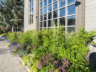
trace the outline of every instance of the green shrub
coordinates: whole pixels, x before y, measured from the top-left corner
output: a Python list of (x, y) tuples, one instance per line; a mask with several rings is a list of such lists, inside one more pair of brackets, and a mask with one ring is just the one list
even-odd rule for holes
[(17, 41), (16, 37), (16, 33), (12, 32), (14, 33), (10, 33), (7, 37), (7, 40), (9, 37), (10, 41), (9, 43), (12, 43), (13, 41)]
[[(62, 68), (62, 63), (62, 62), (64, 58), (65, 58), (67, 62), (69, 61), (71, 65), (66, 68), (69, 72), (90, 72), (89, 64), (88, 63), (85, 58), (85, 55), (86, 57), (88, 50), (89, 52), (89, 48), (87, 46), (88, 43), (90, 43), (93, 37), (96, 33), (96, 32), (92, 31), (88, 32), (83, 30), (83, 28), (79, 29), (79, 34), (78, 32), (76, 36), (74, 33), (69, 33), (65, 34), (64, 27), (60, 26), (59, 28), (50, 29), (46, 29), (42, 30), (39, 32), (34, 30), (30, 31), (28, 31), (24, 33), (19, 32), (15, 34), (16, 33), (12, 33), (7, 36), (11, 39), (10, 43), (11, 42), (15, 41), (21, 45), (22, 45), (23, 49), (23, 50), (27, 50), (27, 53), (30, 54), (35, 54), (35, 57), (30, 56), (24, 57), (24, 61), (25, 65), (29, 65), (31, 69), (31, 72), (35, 71), (38, 72), (50, 72), (50, 70), (54, 69), (54, 72), (56, 69), (56, 71), (58, 70), (58, 66), (60, 66), (60, 64)], [(38, 62), (41, 58), (41, 57), (45, 52), (47, 56), (50, 53), (52, 53), (52, 57), (54, 57), (54, 60), (59, 60), (59, 62), (58, 62), (56, 67), (51, 65), (52, 66), (43, 64), (44, 66), (40, 69), (37, 68), (37, 64)], [(50, 61), (50, 65), (52, 62), (53, 61)], [(46, 58), (45, 58), (46, 60), (48, 59)], [(22, 57), (22, 54), (21, 55)]]

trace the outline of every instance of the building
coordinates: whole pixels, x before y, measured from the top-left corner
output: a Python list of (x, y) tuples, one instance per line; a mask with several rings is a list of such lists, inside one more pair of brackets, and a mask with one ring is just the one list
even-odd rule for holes
[(72, 31), (73, 31), (77, 32), (79, 27), (83, 26), (85, 30), (89, 31), (92, 30), (96, 31), (96, 0), (25, 0), (24, 13), (24, 31), (35, 29), (36, 30), (41, 30), (45, 28), (53, 28), (53, 24), (57, 25), (55, 26), (58, 27), (61, 25), (64, 26), (65, 30), (65, 32)]

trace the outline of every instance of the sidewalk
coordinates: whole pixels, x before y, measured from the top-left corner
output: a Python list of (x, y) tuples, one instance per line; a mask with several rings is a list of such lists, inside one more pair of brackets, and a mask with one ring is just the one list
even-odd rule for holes
[(28, 72), (26, 70), (22, 65), (17, 58), (18, 57), (16, 57), (12, 55), (7, 47), (7, 43), (5, 41), (1, 36), (0, 39), (0, 72)]

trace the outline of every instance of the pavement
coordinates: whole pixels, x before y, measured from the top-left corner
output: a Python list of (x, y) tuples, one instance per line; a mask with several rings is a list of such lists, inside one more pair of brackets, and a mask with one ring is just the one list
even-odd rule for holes
[(0, 36), (0, 72), (28, 72), (26, 70), (17, 58), (18, 57), (16, 57), (12, 54), (10, 52), (8, 48), (7, 49), (7, 44), (5, 40), (5, 39)]

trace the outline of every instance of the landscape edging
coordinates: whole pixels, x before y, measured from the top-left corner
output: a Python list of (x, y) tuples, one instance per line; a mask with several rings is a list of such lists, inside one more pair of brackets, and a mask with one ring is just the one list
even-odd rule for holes
[[(24, 64), (23, 59), (19, 57), (17, 57), (18, 59), (22, 64), (23, 66)], [(28, 66), (24, 66), (27, 71), (30, 72), (30, 68)]]

